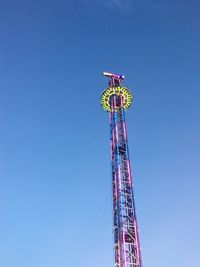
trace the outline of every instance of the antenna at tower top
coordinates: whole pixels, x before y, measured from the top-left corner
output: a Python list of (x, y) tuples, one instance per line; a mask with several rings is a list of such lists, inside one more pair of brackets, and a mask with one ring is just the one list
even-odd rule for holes
[(109, 73), (111, 72), (103, 72), (103, 76), (110, 77), (108, 78), (113, 78), (121, 80), (122, 80), (126, 77), (124, 75)]
[(109, 82), (109, 86), (111, 87), (115, 87), (120, 86), (120, 82), (125, 78), (125, 76), (120, 74), (115, 74), (108, 72), (103, 72), (103, 76), (110, 78)]

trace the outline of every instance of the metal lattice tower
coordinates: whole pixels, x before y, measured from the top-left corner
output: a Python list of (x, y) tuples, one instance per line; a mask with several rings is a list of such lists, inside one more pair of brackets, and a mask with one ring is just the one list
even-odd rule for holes
[(128, 88), (120, 85), (125, 76), (104, 72), (103, 75), (109, 77), (109, 87), (105, 90), (101, 96), (101, 106), (110, 114), (110, 143), (112, 167), (112, 183), (113, 205), (113, 222), (114, 244), (114, 261), (116, 267), (142, 267), (140, 247), (134, 199), (133, 189), (133, 185), (129, 155), (125, 116), (125, 110), (131, 106), (132, 96)]

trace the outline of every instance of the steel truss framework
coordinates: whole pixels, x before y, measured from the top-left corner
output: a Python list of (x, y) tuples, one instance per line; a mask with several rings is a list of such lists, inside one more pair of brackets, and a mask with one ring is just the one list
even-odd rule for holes
[(113, 204), (113, 222), (114, 244), (114, 261), (116, 267), (142, 267), (140, 247), (136, 215), (131, 170), (128, 147), (125, 114), (123, 103), (123, 95), (117, 95), (115, 94), (110, 96), (110, 113), (109, 111), (110, 119), (110, 143), (112, 167), (112, 182)]

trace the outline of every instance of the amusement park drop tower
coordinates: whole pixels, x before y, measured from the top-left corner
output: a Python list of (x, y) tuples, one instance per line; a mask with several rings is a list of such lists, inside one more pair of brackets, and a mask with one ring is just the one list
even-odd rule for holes
[(131, 106), (132, 96), (128, 88), (121, 86), (121, 82), (124, 78), (124, 76), (105, 72), (102, 74), (110, 79), (108, 87), (103, 93), (101, 97), (101, 106), (109, 113), (110, 119), (110, 143), (112, 167), (112, 189), (113, 199), (113, 222), (114, 244), (114, 255), (115, 267), (142, 267), (140, 247), (136, 214), (135, 208), (131, 170), (127, 138), (125, 115), (125, 110)]

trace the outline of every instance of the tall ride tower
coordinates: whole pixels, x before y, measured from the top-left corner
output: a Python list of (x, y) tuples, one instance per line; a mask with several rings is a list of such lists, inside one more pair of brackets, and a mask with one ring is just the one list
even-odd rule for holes
[(109, 78), (109, 83), (108, 87), (101, 96), (101, 106), (109, 113), (110, 119), (110, 143), (112, 167), (112, 183), (113, 205), (113, 222), (114, 244), (114, 255), (115, 267), (142, 267), (140, 247), (137, 223), (133, 190), (133, 185), (129, 155), (126, 126), (125, 117), (125, 110), (129, 108), (133, 97), (127, 87), (121, 86), (121, 82), (125, 76), (104, 72), (103, 75)]

